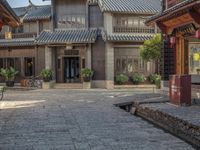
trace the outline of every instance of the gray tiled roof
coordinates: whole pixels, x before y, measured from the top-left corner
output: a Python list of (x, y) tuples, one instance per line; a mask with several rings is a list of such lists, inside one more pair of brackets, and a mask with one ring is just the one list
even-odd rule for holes
[(51, 15), (51, 6), (47, 5), (48, 6), (37, 6), (37, 8), (34, 8), (30, 10), (24, 18), (24, 21), (38, 20), (45, 19), (50, 19)]
[(97, 35), (97, 29), (70, 29), (68, 30), (55, 30), (54, 32), (48, 31), (43, 31), (37, 39), (36, 38), (36, 43), (39, 44), (43, 44), (60, 43), (94, 43), (96, 41)]
[(23, 7), (16, 8), (12, 9), (14, 10), (16, 14), (20, 17), (24, 17), (23, 20), (26, 21), (31, 21), (45, 19), (50, 19), (51, 15), (51, 7), (50, 5), (38, 6), (30, 5), (26, 7)]
[(34, 38), (21, 38), (17, 39), (13, 39), (9, 40), (2, 39), (4, 40), (0, 40), (0, 47), (5, 47), (20, 46), (33, 46), (34, 44)]
[(113, 34), (107, 35), (104, 33), (102, 33), (103, 38), (105, 41), (118, 42), (145, 42), (143, 41), (148, 40), (152, 38), (153, 36), (153, 34)]
[(28, 7), (19, 7), (17, 8), (13, 8), (14, 11), (18, 17), (24, 16), (27, 12), (28, 11)]
[(148, 23), (152, 21), (161, 17), (161, 16), (168, 15), (168, 13), (175, 11), (182, 8), (187, 5), (196, 1), (198, 3), (200, 3), (200, 0), (184, 0), (183, 2), (179, 3), (176, 5), (162, 12), (158, 13), (158, 14), (153, 16), (146, 21), (146, 23)]
[(99, 0), (99, 5), (102, 11), (109, 12), (117, 12), (132, 13), (149, 14), (153, 14), (157, 13), (161, 11), (161, 0)]

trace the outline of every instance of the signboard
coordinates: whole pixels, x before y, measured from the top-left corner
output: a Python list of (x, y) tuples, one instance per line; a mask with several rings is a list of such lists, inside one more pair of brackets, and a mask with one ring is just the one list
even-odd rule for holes
[(7, 40), (11, 40), (12, 38), (12, 33), (10, 32), (5, 32), (5, 39)]

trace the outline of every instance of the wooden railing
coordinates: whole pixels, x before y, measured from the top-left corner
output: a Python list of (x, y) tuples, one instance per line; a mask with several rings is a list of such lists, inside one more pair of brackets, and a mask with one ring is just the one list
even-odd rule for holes
[(114, 26), (113, 28), (113, 32), (116, 33), (155, 33), (155, 28), (149, 27), (124, 27)]
[[(31, 33), (18, 33), (14, 34), (13, 32), (12, 37), (13, 39), (20, 38), (33, 38), (37, 37), (37, 33), (33, 32), (29, 32)], [(5, 39), (5, 34), (0, 34), (0, 39)]]
[(167, 0), (167, 9), (168, 9), (186, 0)]

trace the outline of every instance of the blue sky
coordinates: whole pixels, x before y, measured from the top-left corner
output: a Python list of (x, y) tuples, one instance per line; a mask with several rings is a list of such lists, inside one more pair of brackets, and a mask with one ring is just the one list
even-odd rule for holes
[[(11, 7), (15, 8), (16, 7), (27, 6), (29, 4), (28, 1), (29, 0), (7, 0), (11, 6)], [(34, 3), (33, 4), (37, 5), (41, 5), (50, 4), (50, 0), (49, 2), (44, 2), (41, 0), (30, 0)]]

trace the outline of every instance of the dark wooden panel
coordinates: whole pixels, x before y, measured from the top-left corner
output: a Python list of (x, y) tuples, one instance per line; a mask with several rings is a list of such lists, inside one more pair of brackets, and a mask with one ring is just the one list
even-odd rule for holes
[(95, 44), (92, 44), (92, 68), (94, 71), (95, 72), (94, 77), (93, 79), (96, 80), (105, 80), (105, 44), (102, 38), (100, 37), (99, 36)]

